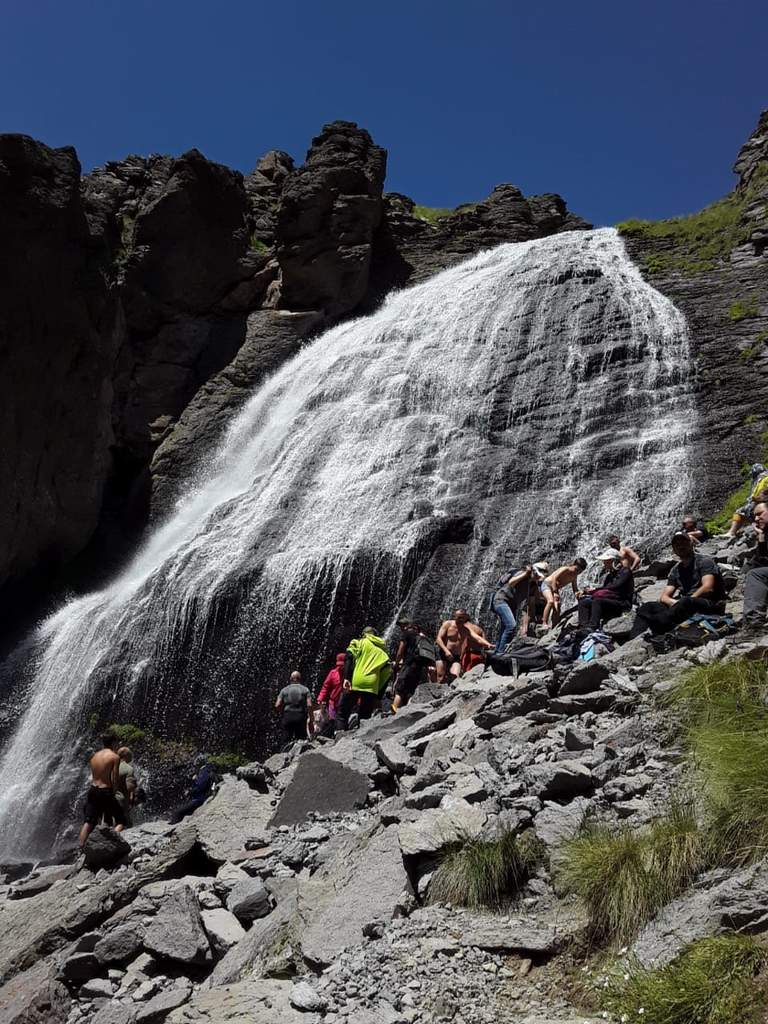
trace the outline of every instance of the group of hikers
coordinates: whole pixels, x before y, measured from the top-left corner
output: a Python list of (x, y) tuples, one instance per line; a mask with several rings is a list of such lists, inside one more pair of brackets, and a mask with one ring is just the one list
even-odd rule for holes
[[(571, 634), (575, 643), (598, 632), (602, 625), (637, 606), (632, 635), (661, 636), (695, 616), (716, 617), (725, 613), (726, 584), (717, 561), (697, 549), (709, 536), (704, 524), (693, 516), (685, 516), (670, 542), (676, 559), (658, 600), (636, 603), (635, 577), (642, 557), (616, 534), (608, 536), (605, 549), (596, 557), (602, 568), (596, 585), (580, 587), (577, 580), (588, 564), (581, 556), (551, 571), (544, 560), (507, 570), (489, 594), (489, 608), (498, 620), (498, 638), (494, 643), (462, 607), (441, 624), (433, 641), (410, 616), (398, 620), (399, 636), (393, 650), (375, 628), (368, 626), (337, 657), (315, 698), (295, 670), (275, 701), (288, 743), (345, 731), (380, 709), (393, 714), (409, 703), (419, 685), (425, 682), (443, 683), (459, 677), (476, 666), (503, 656), (516, 637), (527, 638), (550, 630), (576, 610), (576, 625)], [(119, 746), (114, 734), (102, 736), (102, 748), (91, 758), (91, 784), (85, 800), (84, 821), (80, 834), (81, 848), (98, 821), (113, 825), (118, 832), (130, 824), (131, 810), (142, 798), (129, 748)], [(737, 510), (723, 542), (730, 543), (752, 522), (757, 532), (757, 548), (744, 581), (743, 630), (756, 633), (765, 630), (768, 607), (768, 469), (755, 464), (749, 500)], [(216, 779), (205, 755), (198, 756), (195, 776), (183, 802), (170, 818), (176, 822), (204, 803)], [(572, 609), (564, 611), (562, 597), (569, 587), (573, 596)]]

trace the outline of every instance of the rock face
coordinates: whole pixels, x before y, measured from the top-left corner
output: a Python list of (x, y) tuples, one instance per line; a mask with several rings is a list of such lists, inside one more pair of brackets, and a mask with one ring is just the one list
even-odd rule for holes
[(587, 225), (568, 214), (559, 196), (524, 197), (514, 186), (499, 186), (487, 201), (464, 208), (435, 227), (413, 216), (412, 200), (382, 194), (387, 154), (356, 124), (338, 121), (324, 127), (298, 169), (287, 154), (272, 150), (245, 178), (192, 150), (180, 156), (129, 157), (100, 167), (82, 179), (74, 150), (53, 150), (25, 136), (0, 135), (0, 353), (4, 359), (0, 393), (4, 443), (0, 467), (0, 594), (35, 593), (52, 580), (66, 582), (75, 558), (82, 578), (123, 557), (149, 518), (163, 517), (253, 387), (299, 349), (302, 340), (352, 311), (370, 309), (390, 287), (421, 279), (487, 246)]

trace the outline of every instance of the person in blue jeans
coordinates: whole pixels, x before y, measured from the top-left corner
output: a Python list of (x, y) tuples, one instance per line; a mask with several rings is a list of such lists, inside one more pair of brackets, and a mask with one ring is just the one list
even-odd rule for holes
[(517, 623), (515, 613), (527, 599), (533, 570), (530, 565), (520, 570), (512, 570), (505, 582), (503, 577), (499, 582), (498, 589), (494, 592), (492, 600), (492, 609), (500, 621), (501, 632), (495, 648), (494, 653), (499, 654), (503, 651), (514, 635)]

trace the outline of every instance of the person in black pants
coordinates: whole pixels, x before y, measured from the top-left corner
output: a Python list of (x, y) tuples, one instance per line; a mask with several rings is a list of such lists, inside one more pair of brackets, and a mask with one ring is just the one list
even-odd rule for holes
[(603, 564), (603, 573), (597, 587), (586, 589), (578, 599), (578, 623), (580, 629), (597, 630), (602, 622), (618, 616), (631, 608), (634, 585), (633, 572), (625, 564), (619, 551), (612, 547), (602, 552), (598, 557)]
[(725, 588), (720, 569), (712, 558), (696, 553), (693, 541), (686, 532), (678, 532), (672, 537), (672, 548), (679, 560), (671, 571), (665, 588), (659, 601), (643, 603), (638, 610), (637, 628), (649, 628), (657, 635), (667, 632), (695, 614), (714, 615), (722, 614), (725, 606)]

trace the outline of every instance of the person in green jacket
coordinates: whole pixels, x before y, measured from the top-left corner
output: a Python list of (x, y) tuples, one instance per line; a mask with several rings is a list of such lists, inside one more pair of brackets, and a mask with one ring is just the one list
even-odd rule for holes
[(361, 719), (370, 718), (382, 696), (392, 673), (392, 665), (385, 641), (379, 636), (373, 627), (366, 627), (359, 638), (353, 639), (350, 643), (345, 654), (343, 692), (337, 713), (337, 729), (346, 730), (352, 711), (356, 708)]

